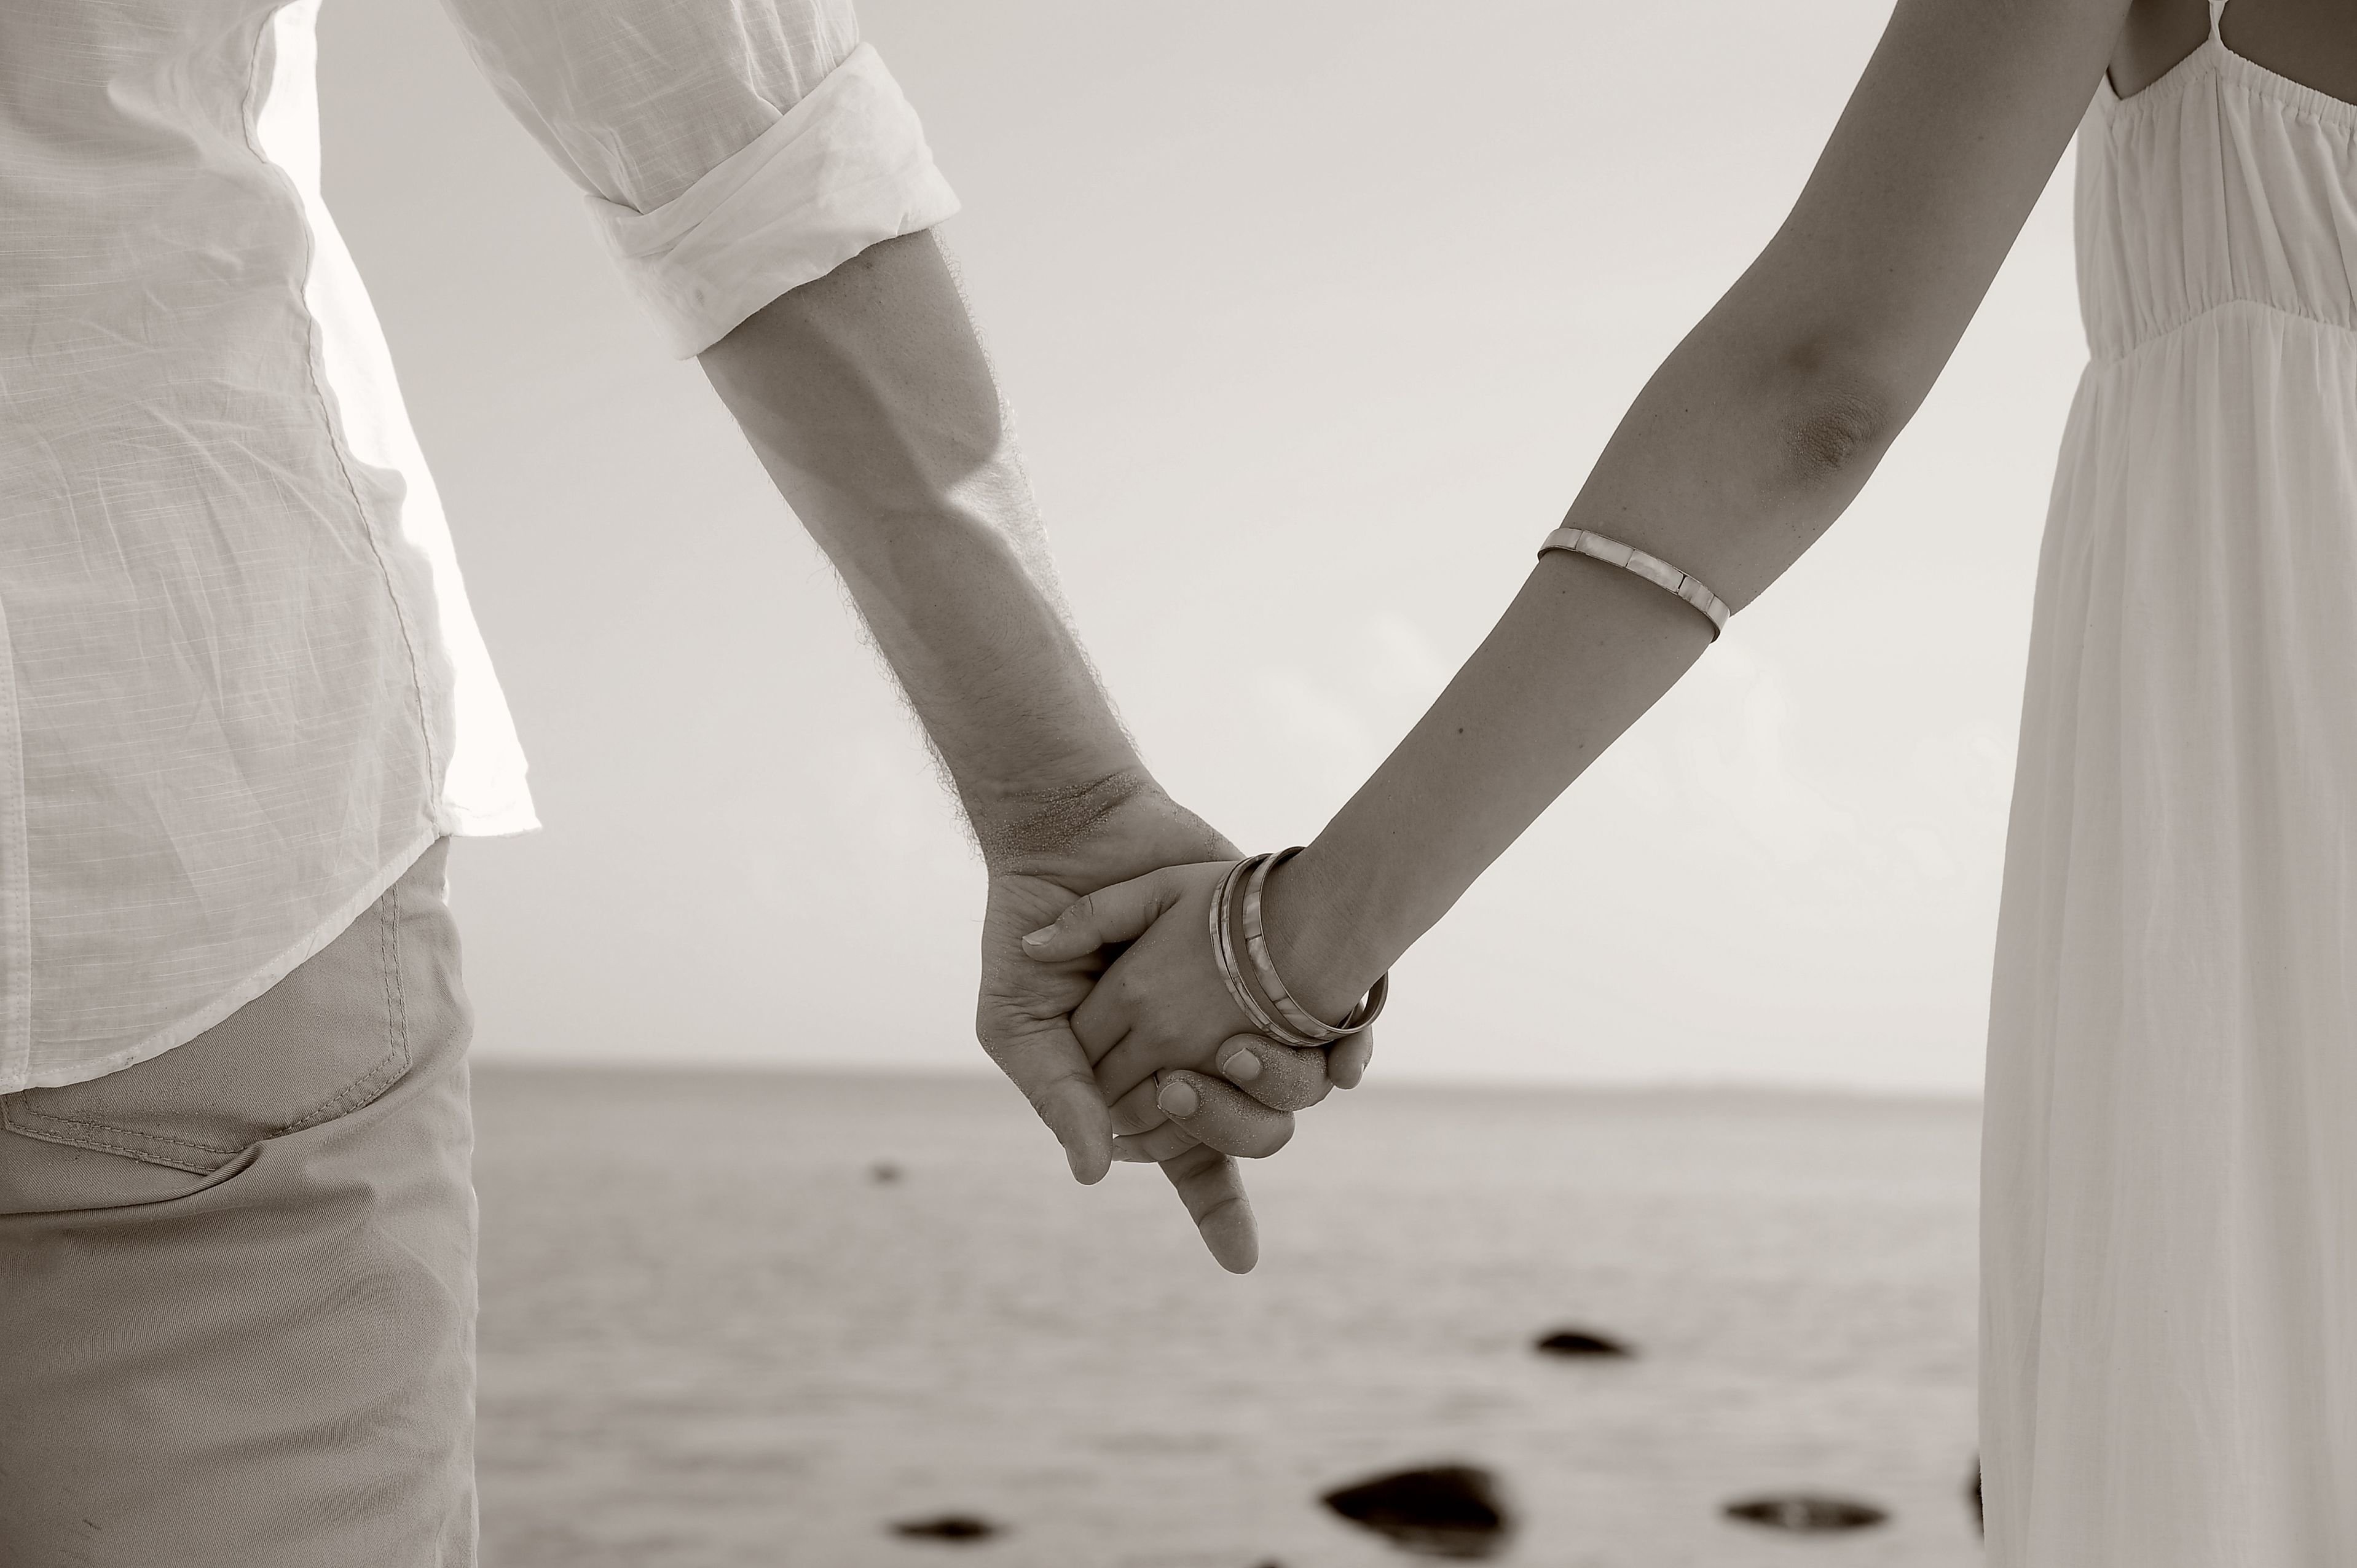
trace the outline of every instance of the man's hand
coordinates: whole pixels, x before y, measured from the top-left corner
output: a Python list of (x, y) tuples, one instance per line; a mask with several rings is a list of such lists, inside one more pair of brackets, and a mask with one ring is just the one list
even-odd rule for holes
[[(991, 871), (978, 1034), (1062, 1141), (1076, 1176), (1097, 1180), (1111, 1159), (1111, 1128), (1067, 1019), (1102, 963), (1047, 968), (1024, 958), (1018, 940), (1079, 895), (1169, 864), (1234, 854), (1207, 825), (1167, 801), (1146, 771), (1097, 682), (1062, 607), (1032, 493), (986, 357), (938, 238), (926, 231), (879, 242), (823, 276), (780, 295), (698, 356), (705, 372), (786, 501), (834, 564), (950, 778)], [(1164, 1163), (1219, 1258), (1234, 1270), (1252, 1266), (1252, 1227), (1232, 1162), (1214, 1149), (1189, 1145)], [(1277, 1116), (1239, 1095), (1224, 1100), (1217, 1138)]]
[[(1172, 802), (1147, 780), (1133, 779), (1107, 809), (1077, 814), (1061, 805), (1052, 831), (1021, 827), (996, 849), (985, 921), (976, 1031), (983, 1045), (1060, 1139), (1077, 1180), (1100, 1180), (1112, 1160), (1114, 1122), (1070, 1020), (1111, 960), (1097, 950), (1050, 964), (1026, 956), (1022, 936), (1051, 922), (1082, 895), (1168, 865), (1234, 857), (1234, 848), (1199, 818)], [(1231, 1272), (1248, 1272), (1257, 1259), (1256, 1230), (1234, 1161), (1228, 1154), (1189, 1138), (1160, 1161), (1214, 1257)], [(1209, 1079), (1201, 1094), (1218, 1133), (1253, 1148), (1279, 1146), (1290, 1133), (1290, 1115), (1264, 1106), (1229, 1084)]]

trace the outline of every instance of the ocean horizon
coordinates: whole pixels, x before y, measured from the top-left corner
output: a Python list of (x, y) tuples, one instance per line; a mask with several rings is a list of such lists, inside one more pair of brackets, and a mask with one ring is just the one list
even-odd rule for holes
[[(1976, 1100), (1730, 1086), (1365, 1085), (1304, 1114), (1286, 1151), (1245, 1167), (1263, 1240), (1255, 1273), (1232, 1277), (1211, 1262), (1158, 1171), (1125, 1165), (1085, 1189), (1010, 1085), (969, 1074), (475, 1062), (483, 1240), (479, 1455), (486, 1568), (861, 1568), (943, 1563), (1118, 1568), (1344, 1568), (1415, 1560), (1318, 1501), (1336, 1487), (1420, 1466), (1474, 1465), (1494, 1476), (1515, 1528), (1495, 1562), (1595, 1568), (1872, 1563), (1879, 1568), (1948, 1568), (1981, 1560), (1967, 1491), (1974, 1458)], [(1865, 1529), (1802, 1535), (1727, 1517), (1727, 1503), (1800, 1493), (1860, 1501), (1888, 1516)], [(1622, 1342), (1627, 1358), (1545, 1356), (1534, 1342), (1564, 1329)], [(962, 1540), (898, 1534), (898, 1524), (973, 1519), (991, 1532)]]

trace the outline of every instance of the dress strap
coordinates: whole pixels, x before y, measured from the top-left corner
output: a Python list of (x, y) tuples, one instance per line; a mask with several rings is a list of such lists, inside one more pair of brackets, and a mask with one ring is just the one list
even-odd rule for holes
[(2229, 0), (2208, 0), (2210, 21), (2209, 38), (2212, 42), (2221, 42), (2221, 24), (2222, 13)]

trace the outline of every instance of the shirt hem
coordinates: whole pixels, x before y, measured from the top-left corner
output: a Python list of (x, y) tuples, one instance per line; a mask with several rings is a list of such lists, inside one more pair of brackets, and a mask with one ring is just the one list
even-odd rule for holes
[(438, 831), (447, 836), (481, 837), (509, 836), (542, 831), (544, 826), (528, 797), (485, 811), (445, 804), (435, 815)]
[[(201, 1007), (145, 1039), (91, 1062), (80, 1062), (36, 1073), (27, 1069), (25, 1081), (0, 1081), (0, 1093), (12, 1093), (27, 1089), (58, 1087), (94, 1079), (154, 1058), (215, 1026), (267, 991), (332, 942), (390, 888), (440, 838), (448, 835), (438, 822), (398, 854), (389, 867), (381, 867), (361, 891), (279, 955)], [(485, 836), (479, 831), (467, 836)]]

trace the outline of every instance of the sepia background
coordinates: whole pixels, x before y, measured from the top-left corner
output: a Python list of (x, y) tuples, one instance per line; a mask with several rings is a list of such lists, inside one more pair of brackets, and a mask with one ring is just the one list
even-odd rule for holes
[[(1128, 723), (1170, 789), (1246, 846), (1306, 842), (1405, 730), (1500, 613), (1642, 379), (1773, 233), (1880, 30), (1878, 0), (1598, 5), (1281, 0), (1170, 6), (865, 0), (863, 24), (911, 98), (965, 210), (946, 224), (1014, 408), (1076, 618)], [(834, 585), (693, 361), (668, 360), (597, 249), (578, 195), (478, 79), (433, 0), (345, 0), (321, 20), (327, 192), (371, 290), (528, 757), (544, 832), (454, 854), (486, 1058), (519, 1055), (975, 1068), (967, 1018), (982, 878), (929, 761)], [(1383, 1047), (1385, 1077), (1778, 1081), (1973, 1091), (2037, 538), (2082, 341), (2072, 293), (2066, 163), (1941, 384), (1845, 521), (1401, 962)]]
[[(2054, 451), (2083, 349), (2072, 295), (2066, 158), (1942, 382), (1844, 521), (1400, 963), (1373, 1078), (1252, 1175), (1266, 1243), (1255, 1275), (1219, 1274), (1150, 1171), (1082, 1191), (971, 1037), (982, 868), (843, 595), (693, 362), (668, 360), (597, 248), (578, 195), (479, 81), (433, 0), (336, 0), (320, 21), (326, 192), (373, 295), (528, 757), (544, 832), (460, 846), (451, 874), (476, 1011), (485, 1235), (483, 1460), (489, 1560), (513, 1565), (923, 1562), (1344, 1564), (1390, 1551), (1314, 1507), (1318, 1487), (1450, 1455), (1495, 1466), (1529, 1520), (1518, 1559), (1559, 1564), (1970, 1562), (1972, 1186), (1981, 1036), (2032, 579)], [(862, 22), (915, 104), (964, 211), (945, 225), (1013, 407), (1075, 617), (1115, 700), (1164, 783), (1247, 848), (1306, 842), (1418, 714), (1501, 611), (1638, 386), (1781, 220), (1882, 27), (1879, 0), (1609, 5), (1521, 0), (1208, 0), (1184, 8), (1047, 0), (862, 0)], [(1879, 1498), (1894, 1520), (1837, 1539), (1749, 1535), (1716, 1511), (1726, 1496), (1807, 1485)], [(1530, 1339), (1568, 1321), (1624, 1335), (1644, 1353), (1613, 1367), (1541, 1364)], [(891, 1536), (887, 1520), (955, 1507), (1005, 1527), (967, 1547)]]

